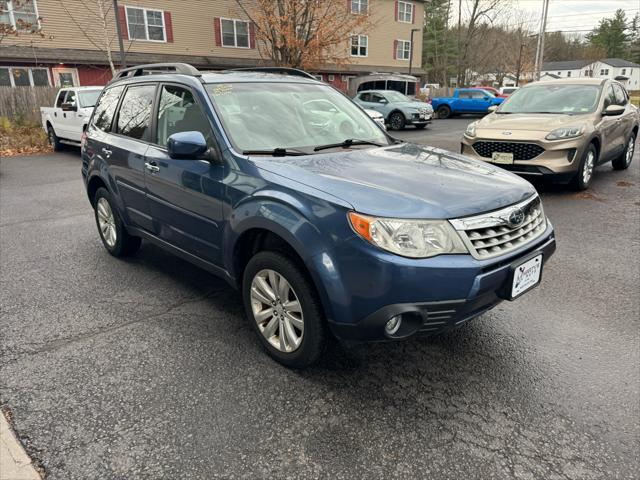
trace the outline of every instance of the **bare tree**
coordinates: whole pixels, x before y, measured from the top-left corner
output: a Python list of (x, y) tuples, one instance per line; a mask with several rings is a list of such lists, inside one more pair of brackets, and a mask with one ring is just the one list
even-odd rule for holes
[[(10, 37), (15, 38), (25, 34), (33, 34), (45, 37), (41, 27), (42, 19), (38, 17), (31, 21), (26, 21), (22, 18), (16, 18), (13, 23), (10, 20), (0, 21), (0, 43)], [(4, 18), (7, 19), (14, 17), (13, 12), (28, 11), (27, 8), (33, 8), (33, 4), (32, 0), (12, 0), (12, 2), (0, 1), (0, 19)]]
[[(60, 0), (61, 6), (76, 28), (90, 44), (105, 55), (112, 73), (115, 76), (116, 70), (113, 60), (112, 47), (113, 42), (117, 40), (116, 36), (115, 19), (111, 0), (77, 0), (73, 2), (75, 4), (74, 8), (69, 8), (66, 3), (70, 0)], [(81, 2), (81, 8), (77, 8), (77, 1)]]
[(344, 0), (236, 0), (237, 6), (251, 21), (255, 30), (256, 41), (262, 57), (270, 59), (275, 65), (308, 69), (316, 69), (322, 65), (348, 63), (351, 57), (349, 51), (351, 47), (345, 40), (362, 31), (372, 23), (372, 16), (369, 10), (353, 15)]

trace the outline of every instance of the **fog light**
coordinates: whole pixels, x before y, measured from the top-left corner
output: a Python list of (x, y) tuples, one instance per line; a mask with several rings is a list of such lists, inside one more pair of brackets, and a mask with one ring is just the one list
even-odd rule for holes
[(388, 335), (392, 335), (396, 333), (399, 329), (401, 325), (401, 317), (402, 316), (398, 315), (393, 317), (387, 322), (385, 326), (385, 330)]

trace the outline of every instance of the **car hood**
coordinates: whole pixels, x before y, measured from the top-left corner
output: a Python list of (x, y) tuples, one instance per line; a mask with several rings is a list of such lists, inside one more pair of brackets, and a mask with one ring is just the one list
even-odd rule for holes
[(382, 217), (447, 219), (472, 215), (501, 208), (523, 200), (535, 194), (535, 189), (526, 181), (502, 169), (436, 148), (411, 144), (402, 144), (387, 147), (363, 149), (305, 156), (276, 158), (253, 157), (254, 162), (261, 168), (322, 191), (349, 203), (356, 211)]
[(476, 125), (476, 130), (482, 129), (493, 130), (502, 130), (511, 131), (522, 130), (548, 132), (557, 128), (567, 126), (579, 125), (587, 121), (587, 115), (547, 114), (505, 114), (491, 113), (480, 120)]
[(417, 108), (415, 109), (424, 108), (428, 109), (432, 108), (431, 105), (425, 102), (411, 101), (413, 102), (393, 102), (397, 105), (401, 107), (410, 108)]

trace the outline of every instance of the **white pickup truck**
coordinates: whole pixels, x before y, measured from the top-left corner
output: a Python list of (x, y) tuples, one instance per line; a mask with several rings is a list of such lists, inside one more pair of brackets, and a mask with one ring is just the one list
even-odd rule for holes
[(81, 138), (93, 111), (96, 102), (102, 90), (102, 87), (76, 87), (60, 89), (58, 93), (53, 107), (41, 107), (41, 115), (42, 125), (54, 150), (57, 151), (61, 149), (62, 144), (80, 145)]

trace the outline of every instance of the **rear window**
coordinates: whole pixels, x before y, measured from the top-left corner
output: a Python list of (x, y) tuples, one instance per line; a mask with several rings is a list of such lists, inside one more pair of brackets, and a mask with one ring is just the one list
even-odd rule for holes
[(120, 96), (125, 87), (122, 86), (118, 86), (107, 89), (100, 98), (93, 115), (92, 126), (106, 132), (110, 131), (113, 118)]

